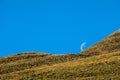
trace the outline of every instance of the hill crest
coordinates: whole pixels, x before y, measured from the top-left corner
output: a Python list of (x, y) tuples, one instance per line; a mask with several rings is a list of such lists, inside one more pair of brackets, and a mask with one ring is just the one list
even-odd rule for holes
[(88, 48), (82, 52), (81, 51), (81, 55), (87, 55), (92, 56), (93, 55), (104, 54), (114, 52), (120, 51), (120, 29), (118, 30), (115, 32), (114, 32), (104, 39), (92, 46)]

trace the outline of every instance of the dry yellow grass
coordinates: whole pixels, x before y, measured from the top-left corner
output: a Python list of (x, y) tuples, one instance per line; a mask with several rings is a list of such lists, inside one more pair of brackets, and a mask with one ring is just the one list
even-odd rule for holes
[(7, 79), (14, 80), (98, 80), (96, 79), (103, 80), (107, 80), (109, 79), (118, 80), (120, 79), (119, 75), (120, 77), (120, 52), (112, 52), (114, 53), (105, 54), (97, 56), (90, 57), (86, 58), (81, 58), (76, 60), (70, 61), (64, 63), (60, 63), (54, 64), (49, 66), (49, 65), (38, 66), (33, 68), (28, 69), (14, 72), (0, 75), (1, 80)]
[(104, 54), (114, 52), (120, 51), (120, 30), (119, 30), (115, 32), (110, 35), (106, 38), (94, 45), (85, 50), (80, 54), (82, 55), (87, 55), (92, 56), (93, 55)]
[[(9, 56), (2, 58), (0, 58), (0, 80), (120, 80), (120, 30), (118, 30), (118, 31), (112, 34), (103, 40), (89, 48), (84, 51), (80, 54), (74, 54), (58, 55), (54, 55), (39, 53), (34, 52), (30, 53), (26, 53), (15, 55)], [(93, 56), (96, 55), (98, 56)]]

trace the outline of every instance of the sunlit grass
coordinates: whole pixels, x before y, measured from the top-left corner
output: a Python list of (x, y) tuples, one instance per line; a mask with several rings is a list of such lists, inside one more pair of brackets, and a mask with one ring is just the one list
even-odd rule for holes
[(24, 70), (14, 72), (6, 74), (2, 74), (0, 77), (0, 78), (4, 80), (5, 79), (10, 79), (12, 80), (13, 77), (13, 80), (88, 80), (86, 79), (97, 80), (97, 79), (104, 80), (112, 79), (119, 80), (120, 78), (120, 52), (115, 52), (113, 53), (105, 54), (97, 56), (90, 57), (86, 58), (76, 59), (78, 60), (68, 61), (63, 63), (59, 63), (51, 65), (47, 65), (39, 66), (32, 68)]
[(112, 34), (103, 40), (89, 48), (85, 50), (80, 54), (69, 54), (59, 55), (55, 55), (40, 53), (35, 53), (37, 52), (19, 54), (0, 58), (0, 80), (120, 80), (120, 30), (118, 30), (118, 31)]

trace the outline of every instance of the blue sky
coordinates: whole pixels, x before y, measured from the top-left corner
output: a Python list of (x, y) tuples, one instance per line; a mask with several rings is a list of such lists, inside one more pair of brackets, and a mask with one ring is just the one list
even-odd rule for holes
[(71, 53), (76, 53), (80, 52), (80, 45), (84, 42), (86, 42), (86, 46), (85, 44), (84, 49), (94, 44), (108, 35), (113, 32), (120, 28), (120, 0), (0, 0), (0, 56), (4, 56), (24, 52), (28, 52), (32, 51), (39, 52), (43, 52), (56, 54)]

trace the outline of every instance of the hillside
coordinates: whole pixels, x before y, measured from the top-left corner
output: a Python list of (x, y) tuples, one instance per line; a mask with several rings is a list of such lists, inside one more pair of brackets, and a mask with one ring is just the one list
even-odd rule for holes
[(92, 46), (85, 50), (80, 54), (84, 55), (87, 55), (92, 56), (93, 55), (102, 54), (114, 52), (120, 51), (120, 30), (119, 30), (115, 32), (110, 35), (101, 41)]
[[(97, 56), (90, 57), (86, 58), (81, 58), (76, 60), (70, 61), (63, 63), (57, 63), (52, 65), (48, 65), (36, 66), (35, 67), (23, 70), (17, 71), (1, 74), (0, 75), (0, 80), (120, 80), (120, 52), (112, 52), (114, 53), (105, 54)], [(1, 66), (5, 65), (6, 64), (2, 64)], [(15, 64), (10, 63), (13, 65)], [(7, 65), (9, 65), (8, 63)]]
[(0, 74), (4, 74), (9, 73), (16, 71), (19, 71), (32, 68), (39, 66), (46, 65), (50, 65), (58, 63), (61, 63), (69, 61), (75, 60), (79, 58), (80, 58), (80, 56), (72, 54), (60, 55), (55, 55), (57, 56), (53, 55), (46, 54), (34, 52), (32, 53), (27, 53), (16, 55), (10, 56), (3, 58), (0, 59)]
[[(35, 52), (22, 53), (14, 55), (8, 56), (1, 58), (0, 59), (0, 80), (120, 80), (120, 30), (118, 30), (106, 38), (94, 45), (85, 50), (80, 54), (71, 54), (57, 55), (47, 54)], [(95, 55), (97, 56), (94, 56)]]

